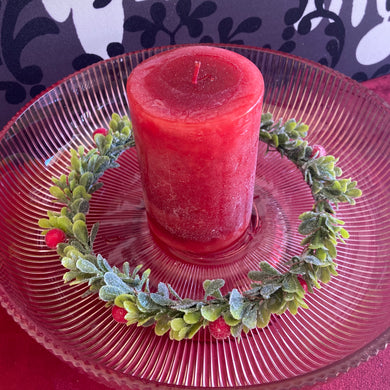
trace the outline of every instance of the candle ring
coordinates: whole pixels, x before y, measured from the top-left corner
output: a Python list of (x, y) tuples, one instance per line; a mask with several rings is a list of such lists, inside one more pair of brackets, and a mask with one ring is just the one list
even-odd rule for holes
[(121, 268), (111, 266), (102, 255), (93, 253), (93, 244), (98, 232), (98, 222), (88, 229), (86, 219), (92, 194), (100, 189), (104, 183), (98, 181), (106, 170), (118, 166), (116, 161), (122, 152), (135, 145), (130, 120), (113, 113), (108, 129), (98, 129), (92, 134), (97, 147), (87, 152), (81, 145), (77, 150), (71, 150), (70, 172), (52, 180), (54, 185), (50, 187), (50, 193), (63, 207), (57, 212), (48, 211), (47, 216), (38, 222), (49, 248), (56, 249), (62, 264), (68, 271), (63, 275), (64, 282), (71, 285), (87, 283), (89, 288), (86, 294), (97, 293), (111, 310), (115, 321), (147, 327), (152, 325), (156, 335), (161, 336), (168, 332), (172, 340), (192, 339), (201, 327), (207, 327), (214, 338), (222, 339), (232, 336), (238, 338), (252, 329), (267, 327), (272, 314), (280, 315), (287, 311), (296, 314), (299, 308), (308, 309), (305, 294), (330, 281), (332, 275), (337, 276), (335, 259), (337, 242), (348, 238), (349, 234), (342, 226), (344, 222), (336, 218), (336, 210), (339, 203), (355, 204), (355, 198), (362, 196), (355, 180), (339, 178), (343, 172), (336, 164), (338, 160), (334, 156), (326, 155), (324, 147), (317, 145), (311, 146), (304, 140), (308, 131), (308, 126), (293, 119), (275, 122), (271, 114), (267, 113), (261, 117), (260, 140), (267, 144), (267, 151), (276, 151), (293, 162), (302, 173), (304, 181), (310, 186), (314, 201), (312, 209), (300, 215), (299, 233), (303, 235), (301, 254), (290, 259), (287, 272), (282, 273), (266, 262), (261, 262), (258, 269), (247, 273), (252, 285), (250, 290), (240, 291), (236, 288), (223, 295), (222, 290), (225, 283), (223, 279), (204, 280), (204, 297), (200, 300), (182, 297), (167, 283), (159, 282), (155, 292), (151, 290), (149, 281), (150, 269), (141, 272), (141, 265), (131, 269), (126, 261)]

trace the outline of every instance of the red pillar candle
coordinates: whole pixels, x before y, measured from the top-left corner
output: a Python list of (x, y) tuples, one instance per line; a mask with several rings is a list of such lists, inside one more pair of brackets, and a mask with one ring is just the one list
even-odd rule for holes
[(146, 208), (150, 229), (159, 240), (171, 247), (195, 253), (204, 253), (222, 250), (241, 237), (249, 225), (251, 214), (264, 84), (260, 70), (248, 59), (231, 51), (211, 46), (187, 46), (158, 54), (138, 65), (130, 74), (127, 84), (128, 101), (140, 167)]

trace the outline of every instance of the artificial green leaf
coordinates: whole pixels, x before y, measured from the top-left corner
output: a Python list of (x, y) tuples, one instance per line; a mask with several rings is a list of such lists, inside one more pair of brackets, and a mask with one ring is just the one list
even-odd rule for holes
[(269, 274), (265, 273), (261, 271), (249, 271), (248, 276), (248, 278), (254, 281), (263, 282), (263, 281), (268, 279), (269, 278)]
[(261, 289), (261, 294), (265, 299), (269, 299), (271, 295), (275, 293), (277, 291), (282, 287), (282, 283), (278, 281), (278, 282), (271, 283), (264, 285)]
[(279, 271), (278, 271), (272, 266), (268, 263), (263, 261), (264, 262), (260, 262), (260, 265), (259, 265), (262, 272), (269, 274), (270, 276), (274, 276), (281, 275)]
[(76, 213), (82, 213), (87, 214), (89, 210), (89, 201), (85, 199), (81, 198), (72, 202), (71, 207), (73, 212)]
[(68, 200), (68, 199), (63, 190), (57, 186), (51, 186), (49, 190), (50, 194), (59, 200), (63, 202), (67, 202)]
[(305, 137), (306, 137), (309, 127), (309, 126), (303, 123), (299, 123), (297, 127), (294, 129), (300, 133), (300, 137), (304, 138)]
[(221, 296), (219, 289), (220, 289), (224, 286), (225, 282), (223, 279), (217, 279), (213, 280), (206, 280), (203, 282), (203, 286), (205, 293), (205, 299), (209, 296), (214, 296), (216, 293), (218, 297)]
[(238, 325), (234, 326), (231, 327), (231, 335), (236, 338), (239, 338), (241, 335), (242, 330), (244, 325), (240, 322)]
[(63, 276), (63, 279), (65, 283), (68, 283), (75, 279), (79, 273), (78, 271), (68, 271), (70, 272), (66, 272)]
[(317, 218), (318, 217), (318, 213), (311, 211), (307, 212), (305, 212), (301, 214), (298, 218), (299, 219), (303, 221), (309, 219), (313, 218)]
[(168, 332), (171, 328), (170, 323), (168, 320), (164, 318), (165, 319), (161, 319), (158, 321), (156, 321), (155, 330), (155, 334), (159, 336), (161, 336)]
[(222, 307), (217, 305), (209, 304), (210, 305), (202, 306), (201, 309), (201, 313), (203, 317), (207, 320), (211, 322), (215, 321), (221, 314), (222, 310)]
[(328, 250), (328, 252), (332, 259), (336, 258), (337, 257), (337, 253), (335, 245), (331, 240), (326, 240), (325, 242), (325, 246)]
[(104, 153), (106, 142), (106, 137), (102, 134), (99, 133), (94, 136), (94, 140), (101, 155), (105, 154)]
[(183, 319), (186, 323), (191, 325), (194, 324), (198, 323), (201, 320), (202, 316), (201, 312), (199, 311), (193, 311), (195, 312), (186, 313), (183, 315)]
[(46, 218), (41, 218), (43, 219), (39, 219), (38, 223), (39, 227), (46, 229), (51, 228), (52, 226), (48, 219)]
[(189, 329), (189, 327), (183, 327), (180, 331), (176, 332), (172, 330), (173, 331), (171, 331), (173, 335), (173, 339), (177, 341), (180, 341), (186, 338), (187, 333)]
[(302, 260), (307, 263), (310, 264), (321, 266), (323, 265), (323, 261), (316, 256), (312, 255), (307, 255), (303, 257)]
[(84, 199), (88, 200), (91, 199), (91, 195), (87, 193), (85, 186), (79, 185), (73, 190), (73, 199), (75, 200), (80, 199)]
[(336, 271), (337, 266), (336, 264), (332, 262), (328, 267), (329, 270), (332, 275), (336, 276), (338, 275), (337, 270)]
[(125, 316), (125, 318), (128, 322), (128, 324), (133, 324), (137, 322), (141, 313), (139, 312), (137, 306), (132, 302), (127, 300), (123, 302), (124, 307), (127, 312), (127, 313)]
[(279, 145), (279, 140), (277, 134), (273, 133), (275, 134), (270, 135), (272, 136), (272, 141), (275, 148), (277, 148)]
[(258, 311), (256, 306), (254, 305), (248, 305), (248, 306), (242, 318), (242, 322), (244, 326), (245, 326), (249, 329), (253, 329), (256, 328), (257, 324), (257, 317), (258, 317), (257, 313)]
[(98, 156), (94, 165), (94, 170), (92, 171), (96, 174), (98, 174), (102, 172), (109, 166), (110, 160), (108, 156)]
[(286, 293), (284, 296), (284, 300), (287, 302), (295, 299), (296, 295), (295, 293)]
[(72, 229), (74, 235), (78, 240), (84, 244), (88, 244), (88, 233), (87, 226), (85, 222), (81, 220), (79, 220), (74, 222)]
[[(137, 314), (137, 315), (140, 313), (138, 308), (136, 304), (132, 300), (128, 299), (130, 300), (124, 300), (122, 301), (124, 307), (128, 313)], [(118, 295), (121, 296), (122, 296), (122, 294)]]
[(160, 310), (160, 306), (153, 301), (149, 294), (141, 292), (137, 294), (137, 304), (138, 308), (142, 311), (153, 311)]
[(111, 121), (109, 123), (109, 127), (114, 131), (116, 131), (118, 128), (118, 124), (119, 124), (121, 120), (119, 116), (120, 115), (113, 117)]
[(98, 190), (103, 186), (103, 182), (97, 182), (95, 183), (90, 187), (88, 192), (90, 193), (88, 194), (91, 194)]
[(299, 233), (303, 235), (307, 235), (315, 231), (318, 227), (318, 218), (317, 217), (313, 218), (306, 219), (299, 225), (298, 229)]
[(142, 268), (144, 266), (141, 264), (137, 265), (133, 270), (132, 275), (133, 280), (134, 279)]
[(293, 264), (290, 269), (289, 272), (293, 274), (300, 275), (305, 274), (306, 270), (306, 265), (303, 263), (295, 263), (297, 264)]
[(56, 222), (56, 226), (60, 229), (64, 231), (66, 233), (71, 233), (73, 228), (73, 225), (71, 220), (65, 216), (61, 216), (57, 218)]
[(88, 283), (89, 289), (92, 292), (97, 292), (104, 284), (102, 280), (102, 277), (98, 276), (97, 276), (89, 279)]
[(186, 335), (188, 339), (190, 339), (194, 337), (194, 336), (199, 330), (202, 326), (203, 323), (202, 322), (198, 322), (198, 323), (193, 324), (189, 327), (187, 331), (187, 335)]
[(187, 298), (185, 299), (183, 299), (173, 305), (172, 306), (173, 309), (186, 312), (188, 309), (196, 307), (197, 303), (197, 301)]
[(73, 150), (71, 152), (71, 166), (74, 171), (79, 172), (80, 172), (80, 168), (81, 166), (79, 158), (78, 159), (77, 152)]
[(300, 284), (296, 275), (290, 274), (288, 274), (284, 279), (282, 284), (282, 288), (284, 292), (290, 293), (294, 293), (298, 291), (300, 286)]
[(272, 137), (268, 132), (264, 130), (260, 130), (260, 139), (261, 139), (266, 142), (267, 142), (272, 139)]
[(121, 134), (126, 137), (129, 137), (131, 132), (131, 128), (130, 130), (129, 126), (125, 126), (121, 131)]
[(151, 326), (155, 324), (154, 316), (152, 315), (140, 315), (140, 316), (137, 322), (137, 326), (147, 327)]
[(323, 188), (323, 186), (322, 182), (316, 181), (315, 180), (312, 184), (312, 193), (315, 195), (319, 193)]
[(230, 327), (238, 325), (241, 321), (240, 319), (235, 319), (232, 315), (230, 311), (227, 311), (223, 313), (223, 317), (227, 325), (232, 326)]
[(256, 326), (260, 328), (262, 328), (266, 327), (269, 323), (271, 316), (271, 312), (267, 307), (264, 303), (260, 305), (258, 310), (257, 313), (257, 321)]
[(285, 127), (285, 131), (289, 134), (296, 128), (297, 124), (295, 120), (293, 119), (287, 120), (284, 126)]
[(107, 152), (110, 148), (112, 144), (113, 140), (113, 138), (112, 134), (108, 133), (106, 137), (105, 136), (106, 140), (104, 153), (108, 153)]
[(106, 259), (104, 259), (99, 253), (96, 258), (97, 266), (102, 272), (108, 272), (112, 270), (111, 266), (109, 264)]
[(322, 267), (318, 269), (317, 274), (319, 280), (324, 283), (328, 283), (331, 279), (331, 275), (330, 271), (328, 267)]
[(184, 318), (176, 318), (171, 321), (170, 325), (173, 331), (178, 332), (182, 329), (187, 327), (187, 325), (183, 319)]
[(97, 222), (92, 226), (89, 237), (89, 242), (92, 247), (96, 238), (98, 231), (99, 227), (99, 223)]
[[(121, 290), (121, 294), (124, 293), (128, 293), (133, 292), (133, 291), (132, 287), (128, 286), (118, 275), (113, 272), (106, 272), (104, 275), (104, 280), (105, 284), (110, 286), (114, 286)], [(140, 294), (139, 293), (138, 298), (139, 299), (140, 298)]]
[(359, 189), (351, 189), (347, 191), (346, 194), (347, 195), (353, 198), (360, 197), (362, 195), (362, 191)]
[(293, 315), (297, 314), (298, 310), (298, 306), (295, 300), (291, 301), (290, 300), (287, 304), (288, 309)]
[[(334, 172), (336, 177), (340, 177), (342, 174), (342, 169), (340, 167), (336, 166), (334, 168)], [(344, 192), (345, 190), (346, 189), (341, 190)], [(342, 184), (342, 188), (344, 185), (345, 184)]]
[(276, 313), (276, 314), (281, 311), (281, 310), (285, 304), (285, 301), (283, 300), (283, 296), (284, 295), (280, 294), (281, 290), (279, 290), (270, 297), (267, 302), (267, 307), (272, 313)]
[(86, 172), (82, 174), (79, 180), (79, 184), (85, 188), (87, 189), (93, 184), (94, 176), (92, 173), (93, 172)]
[(76, 259), (69, 257), (63, 257), (61, 260), (61, 262), (62, 266), (70, 270), (76, 271), (77, 269), (76, 263), (77, 261)]
[(289, 132), (290, 138), (294, 139), (298, 139), (299, 137), (299, 133), (297, 131), (293, 130), (292, 130)]
[(260, 281), (262, 282), (270, 278), (274, 278), (276, 276), (281, 276), (281, 275), (276, 269), (266, 262), (261, 262), (259, 266), (260, 266), (260, 271), (250, 271), (248, 274), (249, 279), (253, 280), (254, 281)]
[(155, 304), (162, 306), (168, 306), (172, 304), (172, 300), (158, 293), (152, 293), (151, 292), (150, 297)]
[(82, 258), (79, 258), (76, 263), (77, 269), (79, 269), (81, 272), (89, 274), (99, 274), (99, 270), (96, 268), (94, 264)]
[(122, 266), (122, 270), (123, 274), (127, 276), (129, 279), (130, 277), (130, 267), (128, 262), (126, 262), (128, 261), (124, 262)]
[(81, 213), (77, 213), (72, 219), (73, 223), (74, 222), (77, 220), (84, 220), (82, 221), (86, 222), (86, 218), (85, 214)]
[(117, 296), (114, 301), (114, 304), (119, 307), (124, 308), (124, 305), (126, 301), (130, 301), (130, 302), (134, 303), (135, 297), (134, 295), (124, 293)]
[(347, 230), (343, 228), (341, 228), (339, 232), (344, 239), (348, 239), (350, 236)]
[(118, 288), (114, 286), (110, 286), (104, 285), (106, 286), (102, 286), (99, 291), (99, 298), (104, 301), (107, 302), (114, 301), (117, 296), (122, 294), (123, 292), (123, 290)]
[(241, 295), (237, 289), (233, 289), (230, 295), (229, 303), (230, 305), (230, 311), (234, 319), (240, 320), (242, 317), (244, 309), (244, 305), (245, 301), (243, 296)]
[(169, 289), (167, 285), (165, 283), (159, 282), (158, 285), (158, 290), (159, 294), (166, 298), (169, 298)]
[(299, 307), (303, 308), (304, 309), (309, 309), (309, 308), (308, 304), (302, 299), (303, 298), (297, 297), (295, 301)]

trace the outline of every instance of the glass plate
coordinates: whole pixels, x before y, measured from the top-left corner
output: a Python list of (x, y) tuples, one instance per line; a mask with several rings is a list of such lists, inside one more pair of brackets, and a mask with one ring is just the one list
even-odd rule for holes
[[(274, 319), (266, 329), (252, 331), (239, 342), (232, 338), (217, 342), (203, 329), (194, 339), (178, 342), (155, 336), (152, 329), (118, 324), (112, 318), (110, 312), (96, 296), (81, 297), (87, 286), (66, 286), (61, 279), (64, 271), (55, 252), (46, 247), (36, 222), (48, 211), (57, 209), (49, 194), (50, 178), (66, 172), (70, 147), (93, 147), (91, 135), (95, 128), (107, 126), (112, 112), (127, 115), (125, 84), (130, 71), (141, 61), (169, 47), (147, 50), (125, 55), (96, 64), (63, 80), (36, 99), (10, 122), (0, 134), (0, 227), (2, 238), (0, 249), (0, 297), (2, 305), (29, 334), (53, 353), (107, 385), (131, 389), (210, 388), (286, 389), (312, 383), (345, 371), (385, 347), (389, 340), (390, 296), (390, 237), (388, 233), (390, 210), (390, 136), (390, 109), (382, 100), (355, 82), (332, 70), (299, 58), (267, 50), (235, 46), (222, 46), (248, 57), (260, 68), (264, 76), (266, 88), (264, 111), (270, 111), (276, 119), (293, 117), (310, 125), (309, 141), (324, 145), (329, 153), (339, 157), (344, 176), (358, 179), (363, 195), (354, 207), (340, 206), (337, 217), (344, 220), (351, 236), (346, 245), (339, 243), (337, 260), (339, 276), (306, 298), (311, 310), (300, 310), (296, 316), (285, 314)], [(142, 199), (136, 155), (133, 149), (120, 156), (120, 167), (103, 175), (104, 186), (92, 200), (88, 223), (101, 222), (95, 252), (103, 254), (113, 265), (129, 261), (132, 266), (141, 264), (152, 269), (152, 280), (168, 282), (182, 295), (195, 298), (202, 295), (201, 281), (222, 276), (227, 282), (226, 289), (248, 287), (247, 273), (265, 259), (282, 271), (286, 269), (285, 262), (300, 251), (297, 217), (313, 205), (309, 190), (292, 164), (275, 153), (265, 154), (265, 147), (261, 144), (257, 171), (253, 219), (249, 236), (218, 261), (205, 265), (192, 259), (178, 259), (175, 254), (162, 251), (149, 235)]]

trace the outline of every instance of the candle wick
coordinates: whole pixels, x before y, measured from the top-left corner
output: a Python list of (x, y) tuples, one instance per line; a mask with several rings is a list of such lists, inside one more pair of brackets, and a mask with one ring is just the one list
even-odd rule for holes
[(198, 80), (199, 73), (200, 69), (201, 63), (200, 61), (195, 61), (195, 66), (192, 80), (192, 84), (197, 84)]

